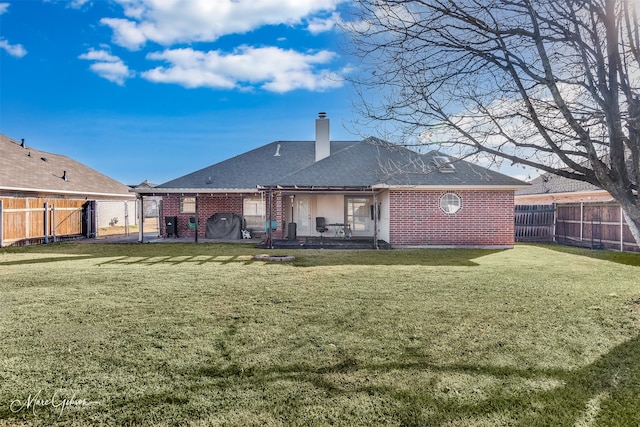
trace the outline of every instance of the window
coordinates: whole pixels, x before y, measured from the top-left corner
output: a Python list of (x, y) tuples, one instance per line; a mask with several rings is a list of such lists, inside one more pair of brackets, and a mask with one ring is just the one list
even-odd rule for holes
[(364, 236), (373, 234), (373, 212), (370, 207), (372, 204), (371, 198), (347, 197), (345, 199), (345, 218), (351, 229), (354, 234)]
[(433, 160), (438, 169), (441, 173), (451, 173), (455, 172), (455, 168), (451, 161), (448, 157), (444, 156), (434, 156)]
[(263, 230), (265, 226), (265, 205), (264, 200), (260, 197), (247, 197), (243, 199), (243, 212), (245, 223), (245, 228), (253, 230)]
[(180, 213), (195, 213), (196, 211), (196, 198), (194, 197), (181, 197), (180, 202)]
[(440, 199), (440, 209), (447, 214), (454, 214), (458, 212), (461, 208), (461, 198), (457, 194), (451, 193), (445, 193)]

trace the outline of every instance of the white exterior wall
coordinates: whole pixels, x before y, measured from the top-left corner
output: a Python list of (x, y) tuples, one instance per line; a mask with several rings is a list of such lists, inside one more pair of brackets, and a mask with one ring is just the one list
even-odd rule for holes
[[(340, 194), (330, 195), (319, 195), (316, 197), (315, 204), (316, 208), (314, 218), (314, 232), (315, 230), (315, 217), (321, 216), (326, 218), (326, 223), (342, 223), (344, 220), (344, 195)], [(319, 232), (314, 234), (319, 235)]]
[[(111, 226), (111, 222), (115, 219), (117, 220), (116, 226), (125, 226), (127, 212), (128, 214), (128, 225), (133, 225), (137, 224), (137, 200), (121, 201), (107, 201), (99, 200), (96, 202), (97, 226), (99, 228), (106, 228)], [(124, 207), (128, 204), (127, 208)]]
[(377, 195), (378, 202), (380, 206), (380, 216), (378, 219), (378, 239), (383, 240), (389, 243), (390, 235), (390, 204), (389, 191), (387, 190)]

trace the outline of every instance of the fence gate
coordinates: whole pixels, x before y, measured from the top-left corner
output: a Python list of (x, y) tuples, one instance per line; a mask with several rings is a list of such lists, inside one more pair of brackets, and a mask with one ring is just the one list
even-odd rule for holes
[(555, 234), (555, 205), (515, 205), (515, 238), (516, 242), (553, 242)]
[(47, 198), (3, 197), (0, 201), (0, 247), (7, 246), (54, 242), (58, 240), (83, 236), (83, 208), (84, 200)]

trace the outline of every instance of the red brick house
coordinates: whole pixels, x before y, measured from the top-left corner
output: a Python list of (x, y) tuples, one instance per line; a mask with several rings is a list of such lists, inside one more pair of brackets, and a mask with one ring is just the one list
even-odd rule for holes
[[(268, 233), (273, 240), (281, 239), (300, 240), (303, 247), (305, 238), (342, 236), (345, 231), (354, 239), (369, 239), (376, 248), (379, 241), (394, 247), (476, 247), (509, 248), (514, 245), (514, 191), (527, 185), (521, 181), (476, 165), (433, 151), (424, 155), (375, 138), (358, 141), (329, 141), (329, 121), (322, 112), (316, 123), (316, 141), (276, 141), (150, 189), (136, 191), (140, 197), (162, 196), (162, 217), (173, 219), (176, 235), (198, 238), (211, 237), (205, 224), (216, 214), (234, 214), (242, 220), (242, 228), (251, 230), (253, 235)], [(327, 226), (317, 226), (318, 218), (323, 219)]]

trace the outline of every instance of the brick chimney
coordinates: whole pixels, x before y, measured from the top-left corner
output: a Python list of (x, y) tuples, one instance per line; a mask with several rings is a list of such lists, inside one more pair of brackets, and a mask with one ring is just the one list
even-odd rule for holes
[(330, 121), (326, 116), (326, 112), (320, 112), (318, 117), (316, 120), (316, 128), (315, 151), (315, 158), (316, 162), (330, 156), (330, 135), (329, 128)]

